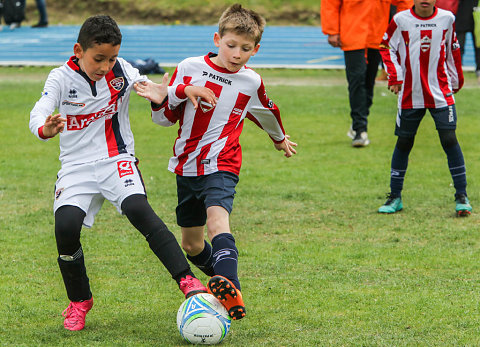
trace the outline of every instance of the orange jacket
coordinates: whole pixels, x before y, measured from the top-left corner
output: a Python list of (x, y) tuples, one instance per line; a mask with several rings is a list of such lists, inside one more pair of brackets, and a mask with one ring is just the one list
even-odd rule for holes
[(346, 51), (370, 48), (379, 49), (379, 45), (388, 26), (390, 9), (391, 4), (397, 6), (397, 12), (413, 7), (413, 0), (321, 0), (321, 7), (320, 11), (322, 32), (327, 35), (334, 35), (339, 34), (342, 46), (342, 50)]

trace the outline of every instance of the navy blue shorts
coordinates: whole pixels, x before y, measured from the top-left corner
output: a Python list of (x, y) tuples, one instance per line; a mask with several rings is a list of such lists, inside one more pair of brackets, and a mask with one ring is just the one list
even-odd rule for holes
[[(410, 138), (415, 136), (421, 121), (426, 113), (427, 108), (422, 108), (420, 109), (401, 109), (397, 115), (395, 135), (403, 137), (408, 137)], [(443, 108), (430, 108), (428, 109), (435, 123), (437, 130), (456, 130), (457, 117), (455, 105), (451, 105)]]
[(233, 200), (236, 192), (235, 188), (239, 180), (238, 175), (225, 171), (219, 171), (212, 174), (194, 177), (190, 177), (177, 175), (177, 187), (178, 205), (176, 209), (177, 224), (182, 227), (204, 226), (206, 223), (207, 216), (206, 209), (211, 206), (220, 206), (226, 209), (230, 214), (233, 208)]

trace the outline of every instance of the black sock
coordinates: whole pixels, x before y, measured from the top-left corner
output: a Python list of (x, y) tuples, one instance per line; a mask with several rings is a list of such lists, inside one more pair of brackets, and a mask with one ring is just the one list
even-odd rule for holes
[(456, 190), (456, 194), (466, 194), (466, 188), (467, 184), (466, 177), (466, 169), (463, 154), (461, 150), (460, 146), (457, 142), (457, 144), (444, 150), (447, 155), (449, 169), (452, 177), (454, 186)]
[(228, 233), (223, 233), (215, 236), (212, 240), (213, 261), (214, 261), (213, 267), (215, 274), (223, 276), (232, 281), (236, 288), (241, 290), (237, 272), (238, 258), (238, 251), (235, 245), (235, 240), (232, 234)]
[(187, 255), (187, 259), (188, 259), (203, 272), (210, 277), (214, 276), (215, 274), (213, 267), (212, 246), (204, 239), (204, 249), (197, 255), (193, 256)]
[(72, 255), (59, 255), (58, 259), (57, 259), (66, 289), (68, 298), (72, 301), (78, 302), (80, 301), (89, 300), (92, 296), (89, 284), (89, 279), (86, 273), (86, 269), (84, 263), (84, 258), (82, 248), (78, 248), (80, 249)]
[(408, 164), (409, 153), (405, 152), (401, 150), (396, 146), (392, 157), (391, 166), (391, 175), (390, 184), (391, 192), (392, 196), (397, 197), (401, 197), (401, 193), (403, 189), (403, 185), (406, 172)]

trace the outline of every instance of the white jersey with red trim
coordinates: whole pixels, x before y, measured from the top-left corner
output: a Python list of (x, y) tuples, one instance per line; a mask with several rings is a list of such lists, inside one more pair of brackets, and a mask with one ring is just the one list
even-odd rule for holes
[(60, 138), (60, 160), (62, 165), (86, 163), (115, 156), (122, 153), (128, 153), (134, 156), (134, 139), (130, 126), (128, 110), (129, 98), (134, 82), (146, 80), (146, 76), (141, 76), (138, 71), (123, 59), (118, 58), (112, 70), (98, 82), (93, 81), (81, 70), (76, 62), (77, 58), (73, 57), (62, 66), (51, 71), (47, 79), (42, 96), (36, 104), (30, 114), (30, 130), (39, 138), (45, 140), (42, 130), (47, 116), (52, 114), (56, 109), (67, 121), (63, 132), (59, 134)]
[(398, 105), (401, 109), (424, 108), (440, 108), (456, 103), (452, 94), (462, 88), (464, 80), (461, 64), (460, 48), (455, 33), (455, 17), (451, 12), (436, 8), (432, 16), (424, 18), (417, 16), (412, 9), (397, 13), (391, 21), (382, 41), (380, 49), (386, 70), (389, 76), (389, 85), (403, 84), (398, 100)]
[[(285, 135), (278, 108), (267, 96), (261, 77), (254, 70), (244, 67), (234, 73), (216, 65), (209, 59), (216, 55), (211, 53), (205, 56), (188, 58), (178, 65), (173, 75), (168, 88), (168, 97), (162, 105), (152, 106), (152, 119), (155, 123), (165, 126), (170, 126), (179, 121), (180, 128), (174, 146), (174, 155), (169, 162), (169, 170), (179, 175), (186, 176), (198, 176), (213, 173), (217, 171), (228, 171), (238, 175), (240, 171), (242, 156), (239, 137), (243, 128), (243, 120), (247, 117), (268, 133), (274, 142), (279, 143), (284, 140)], [(200, 99), (199, 106), (195, 111), (192, 103), (187, 100), (184, 90), (187, 85), (204, 86), (210, 88), (215, 94), (218, 99), (215, 108)]]

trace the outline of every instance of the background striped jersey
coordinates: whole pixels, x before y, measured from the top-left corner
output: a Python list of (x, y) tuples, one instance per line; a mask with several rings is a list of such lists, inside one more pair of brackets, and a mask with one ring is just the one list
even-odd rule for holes
[(389, 75), (389, 85), (404, 83), (398, 99), (398, 105), (401, 109), (424, 108), (441, 108), (455, 103), (453, 93), (459, 90), (463, 85), (463, 76), (460, 49), (455, 33), (454, 16), (451, 12), (435, 8), (433, 15), (426, 18), (418, 17), (412, 9), (397, 13), (392, 20), (384, 36), (380, 49), (386, 70)]
[[(168, 99), (161, 105), (152, 107), (152, 118), (155, 123), (165, 126), (170, 126), (179, 121), (179, 133), (174, 145), (174, 154), (169, 163), (169, 170), (183, 176), (196, 176), (208, 174), (221, 170), (239, 174), (242, 160), (242, 155), (239, 137), (243, 128), (243, 120), (247, 117), (268, 133), (273, 141), (279, 143), (284, 140), (285, 136), (278, 108), (267, 96), (261, 77), (254, 71), (245, 67), (234, 73), (216, 65), (209, 59), (214, 56), (212, 52), (208, 55), (189, 58), (181, 62), (177, 67), (173, 75), (168, 88)], [(214, 92), (218, 99), (215, 107), (200, 100), (199, 107), (195, 110), (192, 103), (188, 101), (184, 91), (185, 85), (206, 86)]]

